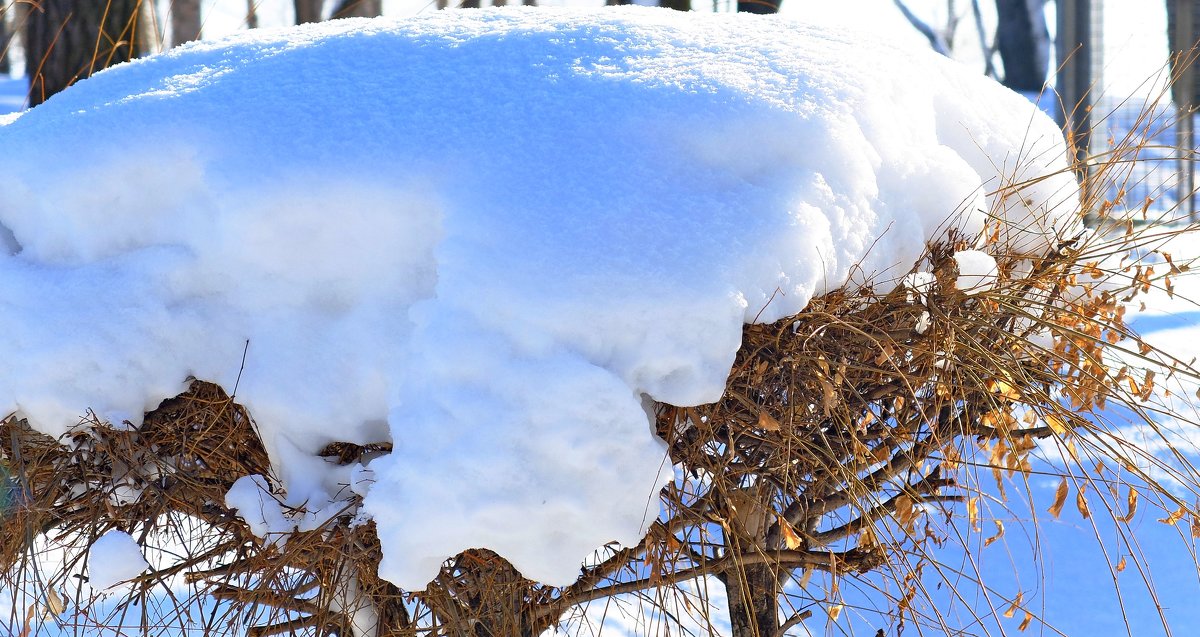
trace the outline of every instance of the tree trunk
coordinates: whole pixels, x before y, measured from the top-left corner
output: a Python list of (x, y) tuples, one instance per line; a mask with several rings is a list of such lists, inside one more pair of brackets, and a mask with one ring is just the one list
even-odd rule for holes
[(728, 598), (728, 606), (733, 637), (779, 637), (778, 603), (779, 591), (775, 570), (772, 566), (757, 564), (734, 569), (719, 577), (725, 585)]
[(334, 12), (331, 18), (364, 17), (370, 18), (382, 15), (382, 4), (381, 0), (341, 0)]
[(246, 24), (248, 29), (254, 29), (259, 27), (256, 5), (256, 0), (247, 0)]
[(666, 8), (682, 11), (691, 11), (691, 0), (660, 0), (660, 6)]
[(295, 24), (301, 24), (320, 21), (322, 17), (323, 0), (294, 0), (295, 20)]
[(171, 47), (177, 46), (185, 42), (200, 39), (201, 33), (200, 0), (171, 0)]
[(997, 46), (1004, 68), (1004, 85), (1016, 91), (1039, 93), (1043, 89), (1049, 69), (1049, 34), (1043, 12), (1044, 0), (996, 0), (998, 22), (997, 29)]
[(0, 6), (0, 74), (9, 74), (11, 70), (8, 56), (11, 42), (11, 32), (8, 27), (7, 23), (11, 9), (9, 6)]
[(1200, 70), (1197, 60), (1200, 32), (1200, 4), (1195, 0), (1167, 0), (1168, 38), (1171, 55), (1169, 59), (1172, 96), (1181, 114), (1176, 127), (1177, 140), (1176, 147), (1180, 150), (1178, 191), (1177, 195), (1181, 207), (1193, 224), (1200, 214), (1196, 207), (1195, 182), (1195, 163), (1192, 153), (1196, 147), (1193, 109), (1200, 105)]
[(773, 14), (778, 13), (782, 0), (738, 0), (737, 7), (737, 12), (743, 12), (759, 14)]
[(132, 59), (145, 51), (145, 37), (139, 14), (142, 8), (142, 0), (112, 0), (89, 2), (78, 2), (74, 0), (43, 0), (38, 8), (31, 10), (26, 25), (26, 71), (30, 81), (29, 104), (34, 107), (76, 81), (114, 64)]

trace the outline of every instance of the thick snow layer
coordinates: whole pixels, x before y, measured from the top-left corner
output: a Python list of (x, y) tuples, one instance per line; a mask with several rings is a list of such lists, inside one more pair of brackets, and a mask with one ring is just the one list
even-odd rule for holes
[[(405, 588), (422, 589), (445, 558), (467, 547), (490, 546), (530, 577), (559, 585), (573, 580), (584, 557), (606, 541), (635, 542), (656, 514), (655, 491), (672, 473), (645, 411), (651, 399), (687, 406), (719, 397), (746, 321), (772, 321), (801, 310), (816, 293), (872, 278), (886, 285), (909, 270), (927, 240), (952, 226), (977, 233), (991, 214), (1023, 225), (1006, 249), (1043, 252), (1057, 226), (1074, 224), (1076, 191), (1055, 126), (1023, 98), (930, 53), (890, 48), (862, 37), (753, 16), (705, 16), (636, 8), (598, 11), (523, 10), (443, 12), (397, 22), (344, 20), (191, 45), (103, 72), (0, 127), (0, 216), (14, 254), (0, 258), (0, 411), (18, 410), (45, 432), (62, 433), (89, 407), (110, 420), (138, 422), (143, 411), (180, 390), (189, 374), (234, 388), (255, 415), (284, 487), (283, 504), (308, 513), (279, 519), (259, 479), (247, 479), (229, 498), (251, 526), (312, 528), (366, 489), (365, 512), (376, 519), (385, 555), (380, 574)], [(314, 454), (334, 440), (394, 443), (394, 454), (368, 460), (372, 484), (360, 466), (337, 467)], [(1055, 172), (1017, 196), (987, 195), (1008, 182)]]
[(95, 540), (89, 547), (87, 563), (88, 567), (88, 584), (96, 590), (104, 590), (137, 576), (149, 566), (134, 538), (128, 534), (117, 530), (111, 530)]

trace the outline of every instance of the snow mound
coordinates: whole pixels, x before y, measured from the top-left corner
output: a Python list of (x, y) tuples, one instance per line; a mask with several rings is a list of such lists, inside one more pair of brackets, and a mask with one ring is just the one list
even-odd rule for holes
[(137, 576), (149, 566), (134, 538), (128, 534), (117, 530), (111, 530), (95, 540), (89, 547), (88, 556), (88, 584), (96, 590), (104, 590)]
[[(710, 16), (632, 8), (618, 11), (523, 10), (444, 12), (397, 21), (344, 20), (202, 42), (102, 72), (0, 128), (0, 221), (9, 251), (0, 258), (0, 411), (19, 411), (46, 433), (62, 433), (89, 407), (114, 422), (138, 423), (144, 410), (181, 391), (189, 374), (233, 389), (255, 415), (285, 492), (276, 503), (261, 478), (248, 478), (229, 499), (262, 535), (306, 525), (280, 507), (320, 520), (362, 491), (385, 550), (381, 575), (406, 589), (424, 588), (444, 559), (467, 547), (489, 547), (510, 559), (527, 576), (557, 585), (571, 582), (589, 552), (608, 541), (635, 542), (656, 514), (655, 492), (672, 474), (645, 410), (652, 399), (686, 406), (719, 398), (746, 321), (772, 321), (802, 310), (816, 293), (873, 278), (887, 285), (909, 269), (927, 240), (954, 226), (977, 233), (991, 214), (1027, 225), (1009, 249), (1039, 252), (1075, 219), (1077, 194), (1056, 128), (1025, 99), (928, 52), (893, 49), (855, 35), (751, 16)], [(332, 440), (364, 444), (391, 440), (395, 452), (348, 468), (315, 456)], [(986, 195), (1008, 181), (1057, 172), (1015, 198)]]

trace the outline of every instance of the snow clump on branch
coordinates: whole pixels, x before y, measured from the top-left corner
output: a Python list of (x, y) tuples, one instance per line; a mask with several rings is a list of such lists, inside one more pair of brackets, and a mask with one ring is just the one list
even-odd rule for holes
[[(855, 35), (776, 20), (633, 8), (617, 11), (524, 10), (444, 12), (396, 21), (343, 20), (201, 42), (104, 71), (0, 127), (0, 217), (11, 252), (0, 257), (0, 411), (20, 414), (46, 433), (64, 433), (89, 408), (113, 423), (133, 423), (192, 376), (222, 384), (253, 412), (283, 489), (270, 496), (261, 477), (229, 498), (272, 507), (244, 515), (265, 536), (304, 524), (291, 511), (333, 511), (368, 489), (362, 514), (373, 517), (385, 552), (380, 575), (409, 590), (422, 589), (446, 558), (468, 547), (489, 547), (508, 558), (528, 577), (554, 584), (573, 582), (583, 559), (605, 542), (635, 543), (656, 514), (653, 493), (673, 475), (646, 413), (651, 400), (690, 406), (720, 397), (746, 321), (770, 322), (801, 311), (813, 296), (849, 284), (892, 285), (949, 226), (971, 236), (995, 216), (1025, 228), (1006, 248), (1042, 254), (1061, 232), (1074, 233), (1077, 192), (1056, 127), (1023, 98), (932, 53), (890, 48)], [(330, 442), (394, 443), (394, 452), (344, 467), (316, 455)], [(988, 195), (1008, 183), (1047, 175), (1016, 197)]]

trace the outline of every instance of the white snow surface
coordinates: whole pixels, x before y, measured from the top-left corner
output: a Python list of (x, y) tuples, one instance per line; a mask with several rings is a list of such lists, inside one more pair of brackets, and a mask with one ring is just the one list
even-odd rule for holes
[(952, 255), (958, 269), (958, 276), (955, 282), (955, 287), (969, 295), (978, 294), (992, 289), (998, 280), (998, 271), (996, 259), (985, 252), (978, 250), (959, 250)]
[[(858, 35), (749, 15), (705, 16), (645, 8), (584, 11), (518, 9), (443, 12), (397, 21), (343, 20), (198, 43), (104, 71), (0, 127), (0, 215), (13, 254), (0, 257), (0, 411), (18, 411), (47, 433), (63, 433), (90, 407), (106, 419), (139, 423), (143, 411), (183, 389), (189, 375), (232, 387), (255, 415), (289, 507), (306, 508), (318, 522), (369, 486), (364, 512), (376, 520), (385, 555), (380, 574), (405, 589), (422, 589), (447, 556), (484, 545), (506, 556), (527, 576), (554, 584), (570, 583), (590, 551), (609, 541), (636, 542), (657, 512), (654, 492), (673, 474), (648, 419), (648, 400), (691, 406), (719, 398), (746, 321), (774, 321), (802, 310), (816, 293), (871, 277), (887, 286), (910, 270), (926, 242), (953, 226), (977, 233), (990, 213), (1023, 224), (1007, 249), (1043, 252), (1056, 231), (1074, 233), (1077, 194), (1055, 126), (1023, 98), (927, 51), (895, 49)], [(363, 467), (336, 467), (314, 454), (335, 439), (362, 444), (392, 440), (395, 451), (368, 463), (375, 483), (362, 482)], [(250, 479), (230, 498), (274, 510), (259, 479)], [(987, 195), (1005, 183), (1056, 172), (1014, 198)]]
[(137, 576), (149, 566), (134, 538), (125, 532), (111, 529), (93, 542), (88, 548), (88, 584), (96, 590), (104, 590)]

